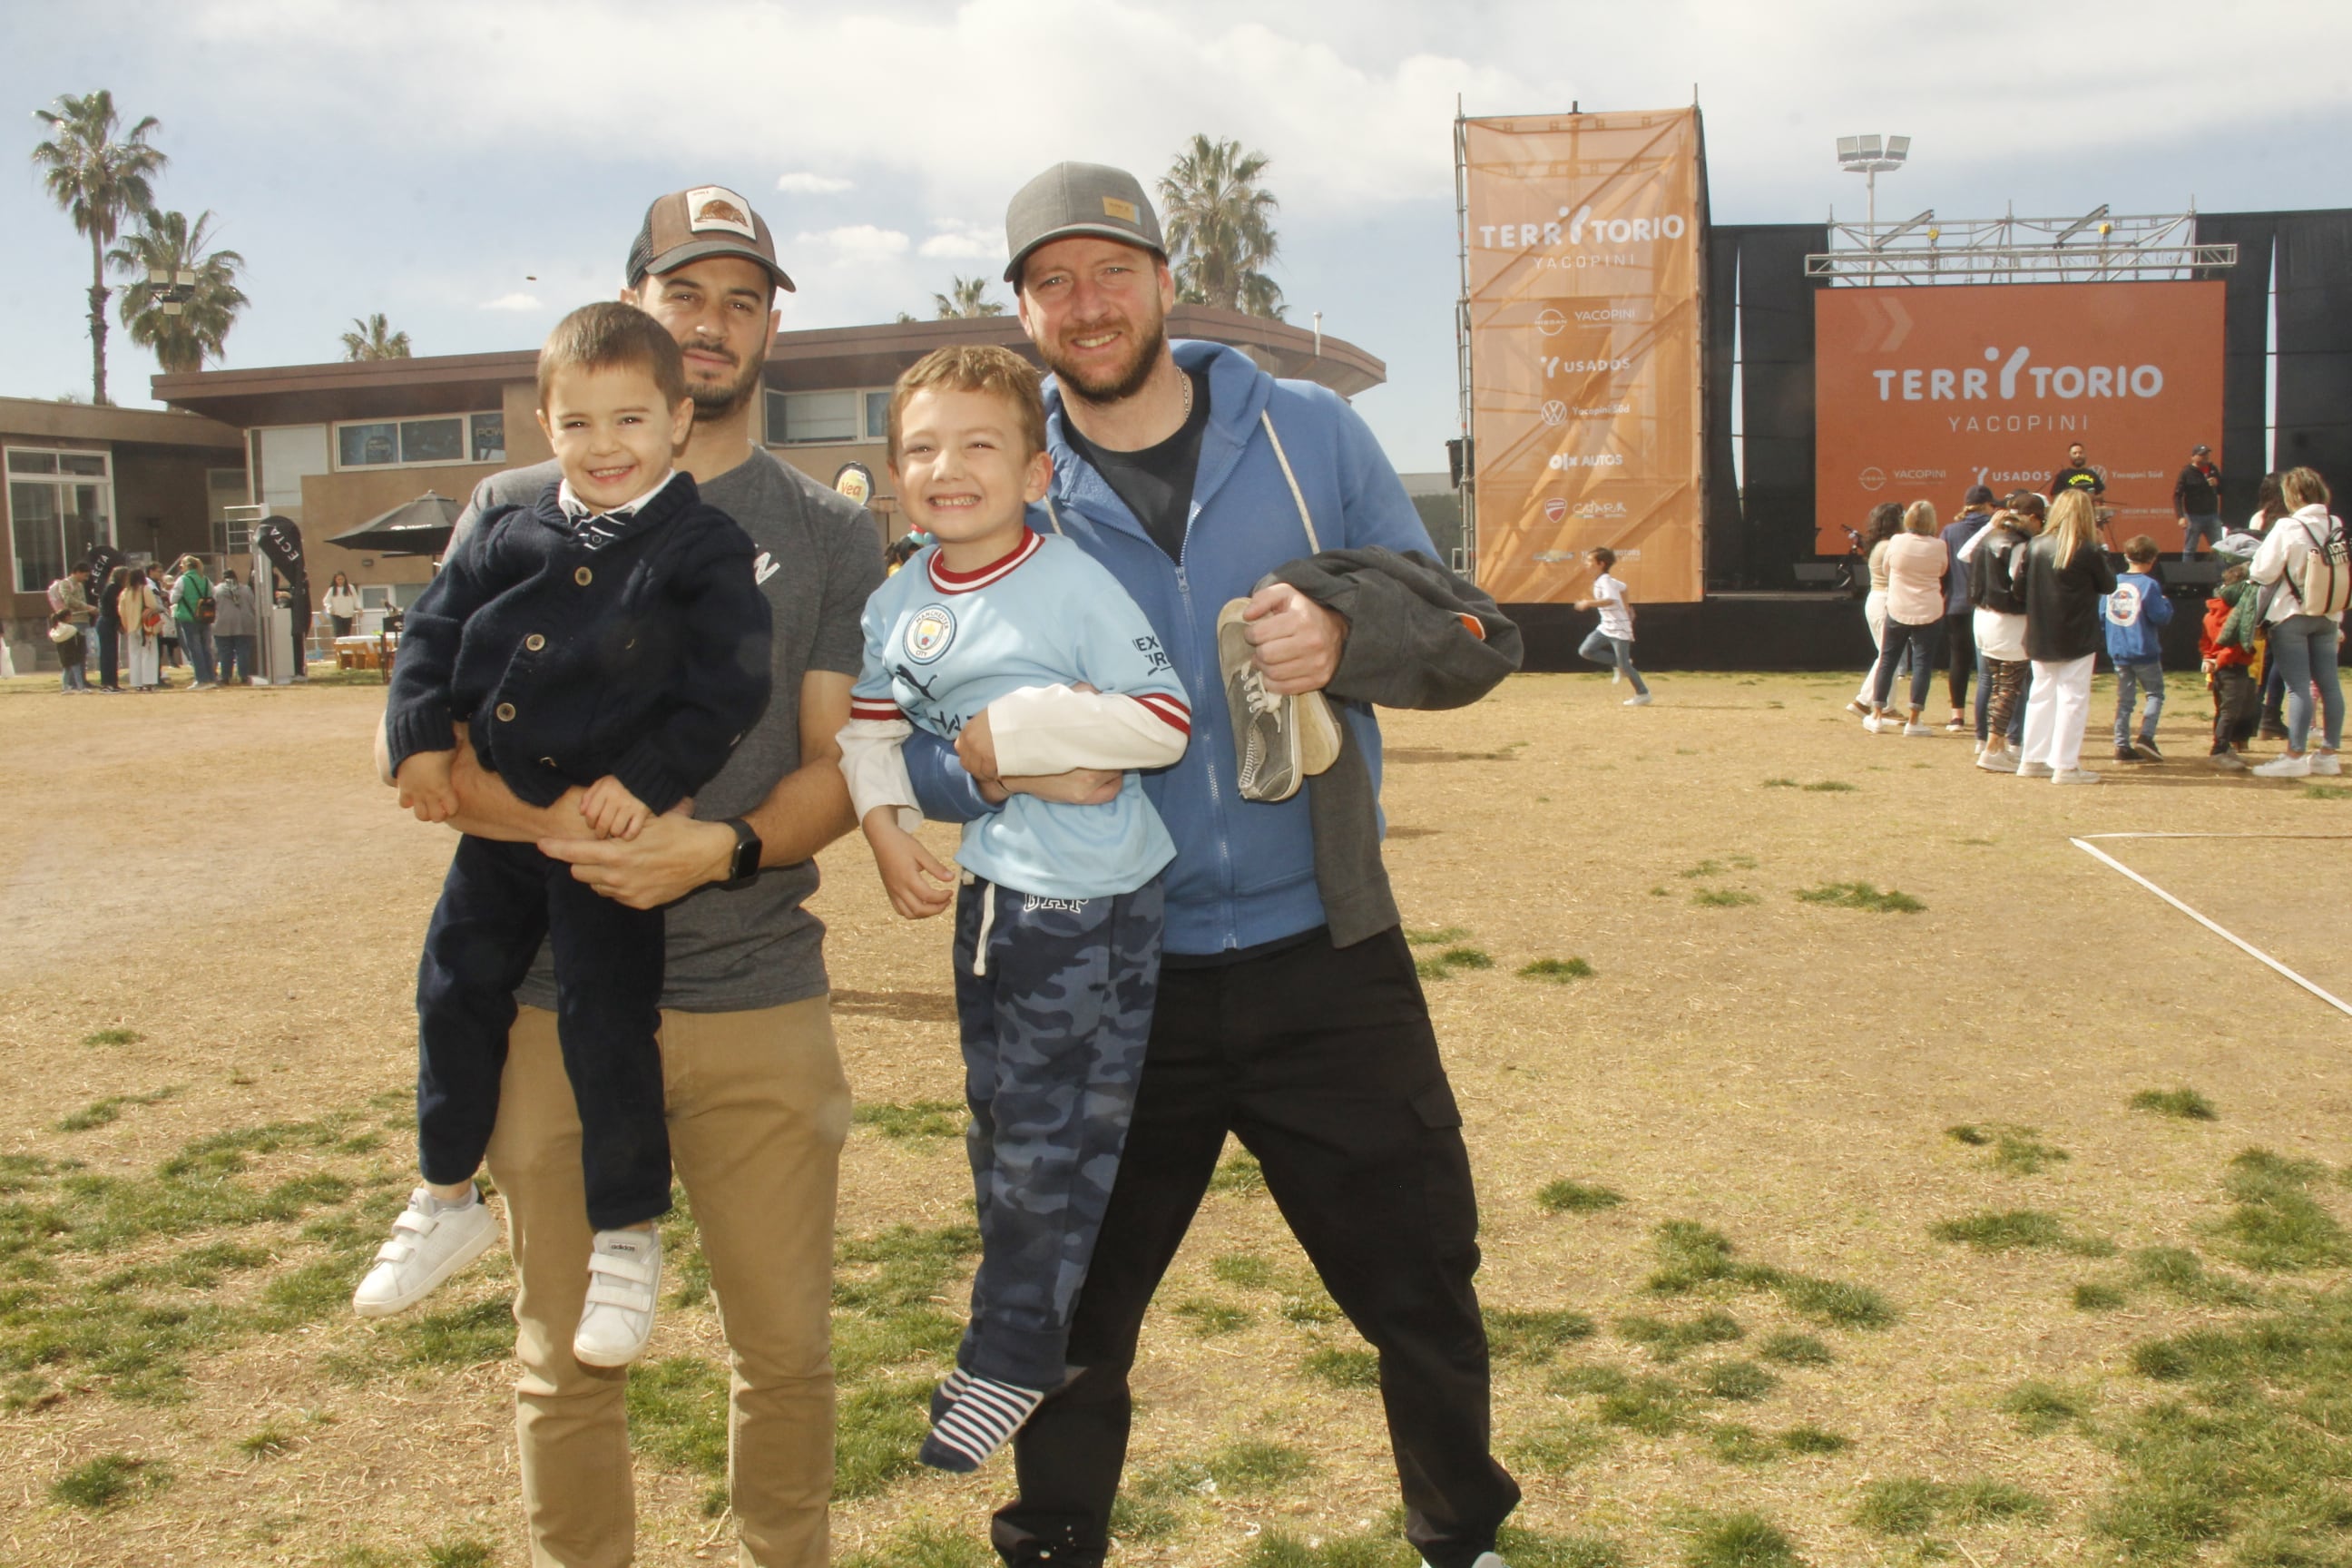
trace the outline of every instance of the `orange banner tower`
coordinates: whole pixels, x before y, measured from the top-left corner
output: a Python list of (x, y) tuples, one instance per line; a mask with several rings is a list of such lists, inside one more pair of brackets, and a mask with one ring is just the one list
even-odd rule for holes
[(1703, 596), (1702, 294), (1706, 211), (1702, 127), (1696, 110), (1474, 119), (1457, 121), (1457, 182), (1463, 217), (1463, 377), (1472, 468), (1469, 490), (1477, 583), (1503, 603), (1556, 603), (1579, 598), (1591, 578), (1581, 553), (1599, 545), (1613, 549), (1635, 602), (1693, 602)]

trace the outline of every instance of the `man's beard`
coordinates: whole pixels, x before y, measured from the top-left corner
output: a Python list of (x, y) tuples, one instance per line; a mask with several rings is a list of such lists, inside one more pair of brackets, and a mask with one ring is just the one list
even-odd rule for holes
[[(714, 422), (727, 418), (739, 411), (760, 384), (763, 374), (763, 361), (755, 360), (750, 364), (740, 367), (734, 380), (725, 384), (716, 384), (688, 380), (688, 395), (693, 404), (698, 423)], [(725, 353), (704, 345), (700, 353)]]
[(1164, 320), (1155, 319), (1150, 324), (1147, 334), (1139, 340), (1138, 353), (1129, 364), (1111, 375), (1088, 382), (1079, 372), (1061, 361), (1051, 347), (1040, 346), (1041, 356), (1064, 389), (1088, 403), (1100, 405), (1117, 404), (1132, 397), (1144, 388), (1165, 350)]

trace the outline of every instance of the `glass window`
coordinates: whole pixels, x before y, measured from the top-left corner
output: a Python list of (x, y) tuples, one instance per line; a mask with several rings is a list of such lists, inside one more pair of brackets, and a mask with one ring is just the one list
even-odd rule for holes
[(782, 438), (785, 443), (848, 442), (860, 439), (861, 416), (859, 395), (855, 391), (784, 393)]
[(481, 463), (499, 463), (506, 460), (503, 415), (499, 413), (474, 414), (469, 416), (471, 460)]
[(60, 453), (58, 457), (59, 471), (73, 475), (104, 477), (108, 470), (107, 456), (101, 453)]
[(57, 472), (58, 454), (51, 452), (12, 451), (7, 454), (7, 468), (10, 472), (48, 474)]
[(395, 464), (398, 460), (398, 426), (391, 422), (345, 425), (338, 428), (337, 459), (339, 467), (347, 468)]
[(464, 420), (459, 417), (404, 421), (401, 425), (401, 461), (405, 464), (464, 462), (466, 458)]
[(320, 426), (263, 428), (257, 431), (256, 450), (260, 479), (257, 500), (270, 513), (282, 515), (299, 523), (303, 520), (302, 479), (329, 472), (331, 468), (328, 427)]
[[(58, 489), (53, 484), (14, 482), (9, 487), (10, 516), (16, 592), (41, 593), (63, 573), (65, 556), (58, 516)], [(23, 454), (11, 453), (11, 469), (19, 472), (15, 460)]]
[(892, 394), (887, 391), (871, 391), (865, 394), (865, 410), (866, 437), (872, 441), (885, 441), (887, 437), (887, 413)]

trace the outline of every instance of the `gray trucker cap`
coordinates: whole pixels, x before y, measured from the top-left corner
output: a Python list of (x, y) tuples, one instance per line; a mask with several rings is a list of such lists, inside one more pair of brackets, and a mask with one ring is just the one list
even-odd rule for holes
[(1026, 184), (1012, 199), (1006, 214), (1006, 238), (1011, 259), (1003, 279), (1018, 289), (1023, 266), (1029, 253), (1047, 242), (1075, 236), (1092, 236), (1139, 246), (1167, 259), (1158, 217), (1139, 182), (1126, 171), (1105, 165), (1067, 162), (1054, 166)]

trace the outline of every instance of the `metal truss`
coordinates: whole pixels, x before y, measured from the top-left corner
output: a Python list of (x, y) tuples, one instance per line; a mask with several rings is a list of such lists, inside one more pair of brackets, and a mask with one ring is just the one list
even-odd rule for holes
[(1829, 250), (1806, 256), (1805, 275), (1847, 285), (2083, 281), (2209, 278), (2238, 262), (2235, 244), (2199, 244), (2195, 237), (2196, 213), (2115, 217), (2104, 205), (2076, 218), (2021, 218), (2012, 215), (1992, 219), (1938, 222), (1932, 208), (1905, 221), (1884, 224), (1829, 224)]

